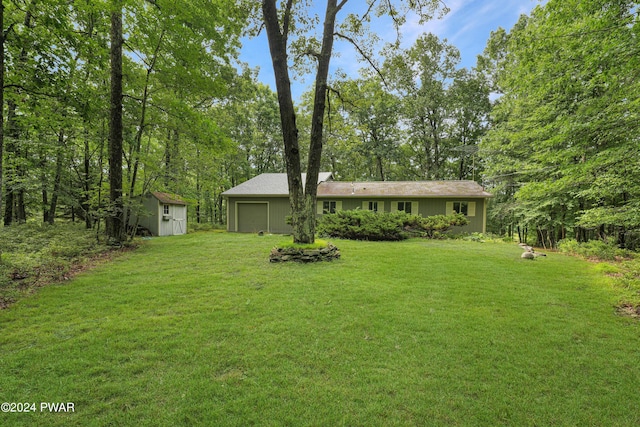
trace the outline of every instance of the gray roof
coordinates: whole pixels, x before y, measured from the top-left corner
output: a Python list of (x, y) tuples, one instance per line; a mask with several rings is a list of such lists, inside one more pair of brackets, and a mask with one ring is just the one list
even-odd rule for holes
[[(474, 181), (461, 181), (457, 180), (441, 181), (395, 181), (373, 182), (345, 182), (331, 181), (332, 173), (322, 171), (319, 175), (318, 197), (324, 198), (333, 197), (347, 198), (370, 197), (431, 197), (435, 198), (452, 197), (481, 198), (493, 197), (490, 193), (484, 191), (483, 187)], [(223, 196), (285, 196), (289, 195), (287, 175), (283, 173), (264, 173), (222, 193)], [(303, 183), (306, 178), (306, 174), (302, 174)]]
[(179, 195), (163, 192), (152, 192), (151, 194), (157, 198), (160, 202), (164, 204), (181, 205), (188, 205)]
[(484, 191), (483, 187), (474, 181), (458, 180), (450, 180), (448, 181), (395, 181), (373, 182), (343, 182), (331, 181), (321, 183), (318, 188), (318, 197), (431, 197), (461, 197), (480, 198), (493, 197), (490, 193)]
[[(222, 193), (223, 196), (286, 196), (289, 194), (287, 173), (264, 173), (245, 182)], [(332, 173), (328, 172), (319, 172), (318, 184), (331, 178)], [(302, 182), (306, 182), (306, 173), (302, 173)]]

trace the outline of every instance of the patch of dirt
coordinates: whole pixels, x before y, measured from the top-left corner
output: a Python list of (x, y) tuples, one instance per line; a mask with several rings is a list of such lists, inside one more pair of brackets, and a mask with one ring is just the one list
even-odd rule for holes
[(640, 305), (635, 305), (631, 303), (623, 303), (616, 307), (616, 311), (618, 315), (634, 318), (640, 320)]
[[(132, 251), (138, 248), (139, 244), (136, 243), (113, 249), (108, 249), (92, 256), (80, 262), (74, 262), (67, 271), (54, 278), (40, 274), (38, 267), (32, 276), (18, 277), (14, 277), (15, 288), (25, 295), (31, 294), (37, 291), (38, 288), (44, 287), (54, 283), (59, 283), (70, 280), (76, 275), (90, 270), (111, 261), (124, 254)], [(9, 296), (0, 295), (0, 311), (8, 308), (18, 300)]]
[(110, 249), (93, 256), (83, 263), (74, 263), (64, 277), (64, 280), (68, 280), (80, 273), (84, 272), (111, 261), (121, 255), (132, 251), (138, 248), (139, 244), (129, 244), (131, 245), (120, 247), (121, 248)]
[(15, 299), (6, 297), (0, 297), (0, 310), (2, 310), (8, 308), (11, 304), (15, 302)]

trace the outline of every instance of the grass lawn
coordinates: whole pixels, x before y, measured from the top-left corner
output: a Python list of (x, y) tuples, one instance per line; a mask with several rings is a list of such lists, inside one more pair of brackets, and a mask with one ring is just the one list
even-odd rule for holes
[[(64, 283), (47, 287), (0, 313), (0, 402), (35, 402), (37, 413), (0, 413), (1, 426), (175, 426), (188, 425), (349, 426), (404, 425), (537, 426), (640, 426), (640, 321), (615, 315), (619, 295), (592, 263), (555, 253), (534, 261), (520, 260), (521, 249), (514, 244), (412, 240), (392, 243), (337, 241), (343, 257), (335, 262), (309, 265), (268, 263), (269, 250), (283, 237), (200, 232), (190, 235), (149, 240), (139, 249)], [(74, 413), (40, 413), (40, 402), (74, 402)]]

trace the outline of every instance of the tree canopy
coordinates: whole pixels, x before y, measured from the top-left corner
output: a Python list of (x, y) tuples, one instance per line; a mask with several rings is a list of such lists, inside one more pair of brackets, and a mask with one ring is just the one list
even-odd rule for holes
[(491, 129), (482, 144), (482, 153), (487, 169), (486, 179), (494, 184), (501, 197), (501, 206), (493, 212), (500, 223), (513, 222), (536, 229), (539, 242), (551, 245), (572, 234), (580, 240), (593, 235), (616, 238), (622, 244), (627, 233), (640, 230), (639, 204), (640, 200), (639, 125), (638, 36), (637, 3), (629, 1), (552, 1), (535, 9), (529, 17), (523, 16), (510, 33), (494, 32), (485, 52), (487, 69), (493, 76), (497, 90), (502, 94), (493, 109)]
[[(122, 226), (135, 211), (138, 195), (154, 189), (182, 194), (195, 208), (189, 211), (196, 223), (225, 223), (226, 210), (220, 193), (264, 171), (288, 173), (295, 240), (312, 242), (315, 229), (315, 191), (319, 170), (331, 170), (339, 180), (418, 180), (471, 179), (482, 183), (496, 195), (490, 207), (490, 230), (511, 235), (517, 228), (536, 234), (538, 243), (553, 246), (562, 238), (609, 239), (632, 248), (640, 245), (639, 79), (640, 51), (637, 1), (550, 0), (519, 20), (511, 29), (494, 30), (474, 69), (461, 68), (458, 49), (447, 40), (426, 32), (404, 49), (398, 42), (402, 27), (410, 13), (424, 23), (447, 10), (440, 0), (404, 1), (368, 0), (356, 7), (346, 0), (328, 0), (319, 15), (308, 0), (246, 2), (233, 0), (62, 2), (51, 0), (21, 0), (2, 3), (2, 116), (0, 138), (0, 210), (4, 226), (38, 220), (50, 224), (61, 218), (83, 221), (100, 235), (102, 224), (120, 214)], [(257, 81), (257, 72), (237, 60), (243, 34), (266, 31), (276, 79), (275, 90)], [(362, 65), (359, 75), (330, 74), (334, 42), (352, 45)], [(373, 28), (382, 16), (391, 23), (399, 37), (382, 48)], [(121, 47), (122, 71), (115, 68), (109, 50), (119, 45), (110, 33), (116, 16), (122, 17)], [(291, 80), (310, 73), (315, 80), (299, 101), (292, 98)], [(114, 145), (112, 106), (121, 102), (121, 146)], [(121, 90), (109, 89), (122, 76)]]

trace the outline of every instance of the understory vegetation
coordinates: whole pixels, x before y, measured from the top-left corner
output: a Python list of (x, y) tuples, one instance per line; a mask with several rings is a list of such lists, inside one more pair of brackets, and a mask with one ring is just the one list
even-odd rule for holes
[(462, 226), (468, 224), (468, 220), (463, 214), (445, 215), (437, 215), (426, 217), (408, 214), (404, 212), (377, 212), (357, 209), (359, 210), (347, 210), (325, 215), (320, 219), (317, 230), (320, 235), (325, 235), (330, 237), (357, 240), (386, 241), (403, 240), (412, 237), (420, 237), (435, 238), (439, 237), (456, 226)]
[(640, 318), (640, 257), (637, 252), (619, 248), (616, 243), (596, 240), (581, 243), (574, 240), (564, 240), (559, 243), (559, 251), (565, 253), (585, 258), (597, 264), (597, 269), (612, 278), (612, 283), (626, 295), (618, 307), (634, 317)]
[(74, 268), (80, 268), (88, 263), (90, 259), (111, 250), (97, 241), (95, 231), (86, 229), (83, 225), (70, 223), (53, 225), (32, 223), (0, 228), (0, 308), (3, 308), (42, 285), (52, 282), (65, 280)]
[(637, 252), (621, 248), (614, 242), (601, 240), (593, 240), (585, 242), (579, 242), (573, 239), (566, 239), (559, 242), (558, 247), (559, 251), (562, 252), (577, 255), (588, 258), (614, 261), (612, 260), (629, 259), (634, 258), (637, 254)]
[(0, 359), (3, 369), (0, 385), (4, 400), (20, 402), (73, 401), (75, 413), (0, 413), (0, 424), (13, 426), (160, 425), (444, 425), (639, 425), (637, 349), (640, 343), (640, 321), (616, 313), (623, 295), (599, 264), (553, 252), (535, 261), (522, 260), (516, 243), (412, 239), (396, 242), (336, 241), (344, 256), (331, 263), (269, 263), (267, 254), (283, 237), (204, 232), (145, 241), (136, 249), (63, 283), (46, 287), (0, 312)]

